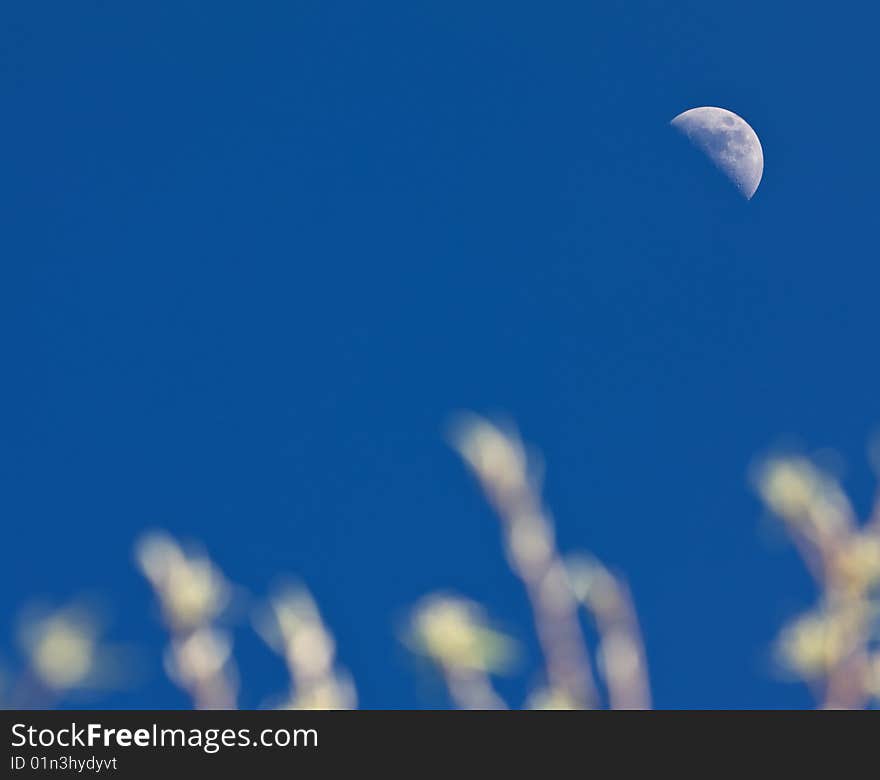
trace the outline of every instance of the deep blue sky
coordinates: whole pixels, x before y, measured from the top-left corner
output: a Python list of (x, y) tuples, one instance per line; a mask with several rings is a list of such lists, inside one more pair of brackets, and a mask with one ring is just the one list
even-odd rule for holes
[[(366, 707), (446, 706), (447, 700), (398, 646), (394, 625), (420, 594), (445, 586), (484, 602), (505, 627), (526, 641), (526, 666), (503, 690), (517, 704), (538, 667), (526, 602), (499, 549), (497, 524), (442, 436), (450, 412), (464, 408), (509, 415), (549, 463), (546, 490), (565, 550), (588, 548), (629, 576), (643, 622), (656, 701), (660, 707), (791, 707), (811, 704), (807, 691), (776, 676), (767, 650), (779, 623), (810, 603), (813, 592), (800, 564), (748, 490), (749, 461), (786, 434), (841, 451), (850, 465), (847, 484), (863, 509), (873, 485), (863, 448), (878, 419), (876, 189), (878, 179), (876, 13), (863, 4), (717, 3), (306, 2), (253, 4), (153, 2), (7, 2), (0, 13), (0, 360), (0, 514), (6, 533), (0, 552), (1, 654), (13, 663), (12, 625), (21, 605), (36, 595), (60, 600), (84, 591), (103, 593), (114, 614), (111, 637), (142, 644), (154, 659), (138, 689), (101, 700), (113, 706), (184, 706), (187, 700), (163, 676), (158, 658), (164, 637), (130, 552), (140, 530), (157, 526), (203, 542), (232, 579), (259, 596), (283, 572), (301, 575), (317, 596)], [(705, 104), (729, 107), (752, 124), (765, 147), (764, 181), (750, 203), (666, 126), (679, 111)], [(247, 707), (284, 687), (281, 665), (244, 628), (237, 634)]]

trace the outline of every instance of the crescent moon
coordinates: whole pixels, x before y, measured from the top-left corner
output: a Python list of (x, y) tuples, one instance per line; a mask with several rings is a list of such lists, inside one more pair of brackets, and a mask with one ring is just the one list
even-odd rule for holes
[(708, 106), (690, 109), (672, 119), (670, 125), (687, 137), (691, 143), (709, 157), (712, 161), (736, 186), (746, 199), (751, 199), (757, 189), (762, 177), (764, 160), (762, 146), (756, 133), (740, 116), (726, 109)]

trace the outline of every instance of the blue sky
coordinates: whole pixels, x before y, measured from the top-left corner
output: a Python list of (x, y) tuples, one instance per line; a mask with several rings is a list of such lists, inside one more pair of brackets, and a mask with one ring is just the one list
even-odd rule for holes
[[(502, 690), (517, 703), (539, 664), (525, 598), (502, 558), (496, 522), (443, 438), (444, 423), (458, 408), (505, 414), (547, 459), (546, 493), (565, 550), (589, 549), (628, 576), (643, 622), (656, 702), (661, 707), (793, 707), (811, 704), (807, 691), (778, 678), (768, 648), (780, 623), (811, 603), (812, 588), (796, 557), (750, 493), (746, 474), (752, 458), (789, 435), (811, 448), (835, 448), (849, 465), (846, 484), (863, 511), (874, 487), (864, 448), (878, 420), (876, 200), (876, 11), (854, 5), (674, 3), (316, 2), (242, 4), (175, 2), (13, 3), (0, 13), (0, 232), (4, 243), (0, 271), (0, 507), (7, 539), (0, 549), (1, 654), (14, 664), (14, 617), (28, 599), (101, 592), (112, 611), (111, 637), (142, 644), (153, 658), (138, 688), (100, 700), (109, 706), (185, 706), (187, 700), (164, 678), (158, 658), (164, 637), (130, 553), (136, 535), (153, 526), (202, 541), (231, 578), (259, 596), (283, 572), (302, 576), (319, 601), (366, 707), (446, 706), (447, 700), (398, 646), (394, 625), (419, 596), (446, 587), (475, 598), (527, 646), (524, 667)], [(667, 122), (684, 109), (706, 104), (731, 108), (754, 126), (765, 148), (764, 179), (751, 203), (669, 129)], [(284, 686), (282, 668), (244, 627), (237, 633), (246, 707)]]

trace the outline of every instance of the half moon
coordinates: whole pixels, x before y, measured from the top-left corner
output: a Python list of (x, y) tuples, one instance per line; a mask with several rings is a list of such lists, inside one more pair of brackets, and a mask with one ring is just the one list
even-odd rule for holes
[(687, 137), (690, 142), (708, 156), (712, 161), (737, 187), (744, 197), (751, 199), (757, 189), (762, 177), (764, 160), (762, 147), (755, 131), (738, 115), (728, 110), (716, 107), (699, 107), (685, 111), (669, 122), (673, 127)]

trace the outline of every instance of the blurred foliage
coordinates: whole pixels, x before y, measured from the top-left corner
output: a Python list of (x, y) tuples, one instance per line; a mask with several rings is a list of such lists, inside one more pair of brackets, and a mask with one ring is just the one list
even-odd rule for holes
[[(541, 500), (541, 465), (512, 430), (475, 415), (461, 415), (450, 429), (450, 441), (497, 515), (508, 564), (528, 595), (544, 660), (538, 682), (523, 705), (531, 708), (564, 709), (609, 706), (620, 710), (651, 707), (646, 656), (634, 604), (625, 581), (590, 554), (560, 555), (550, 514)], [(752, 473), (754, 489), (769, 511), (780, 519), (817, 584), (817, 603), (782, 627), (773, 647), (781, 668), (812, 687), (822, 707), (862, 708), (880, 700), (880, 496), (868, 520), (860, 523), (837, 478), (803, 455), (777, 455), (758, 462)], [(189, 694), (195, 707), (207, 709), (237, 707), (239, 680), (230, 621), (240, 593), (203, 549), (185, 546), (164, 531), (144, 535), (135, 546), (135, 561), (155, 593), (161, 621), (169, 635), (163, 661), (168, 677)], [(22, 616), (17, 637), (26, 663), (17, 675), (0, 669), (0, 703), (16, 707), (54, 707), (75, 692), (104, 690), (124, 684), (132, 656), (126, 647), (106, 643), (99, 611), (82, 600), (58, 607), (30, 607)], [(491, 683), (494, 676), (513, 672), (519, 643), (494, 626), (483, 606), (453, 593), (432, 593), (415, 605), (401, 634), (401, 641), (438, 671), (456, 707), (471, 709), (507, 708)], [(283, 659), (290, 679), (287, 690), (271, 699), (268, 706), (302, 709), (351, 709), (358, 704), (352, 676), (336, 662), (336, 643), (308, 589), (288, 581), (251, 609), (253, 627), (269, 648)], [(581, 610), (595, 631), (597, 645), (592, 653), (578, 617)], [(871, 451), (880, 466), (880, 444)]]
[(355, 687), (349, 675), (335, 664), (335, 640), (324, 624), (316, 604), (310, 593), (302, 585), (286, 585), (270, 598), (268, 604), (255, 613), (254, 622), (258, 632), (272, 649), (284, 658), (290, 676), (290, 689), (279, 707), (286, 709), (353, 709), (357, 702)]
[(809, 683), (825, 708), (862, 708), (878, 696), (877, 671), (880, 666), (880, 649), (878, 643), (878, 619), (880, 615), (880, 496), (867, 522), (860, 523), (850, 502), (836, 478), (800, 454), (767, 458), (755, 468), (754, 483), (758, 494), (770, 511), (780, 518), (812, 575), (818, 590), (817, 604), (784, 626), (776, 642), (776, 653), (782, 668)]

